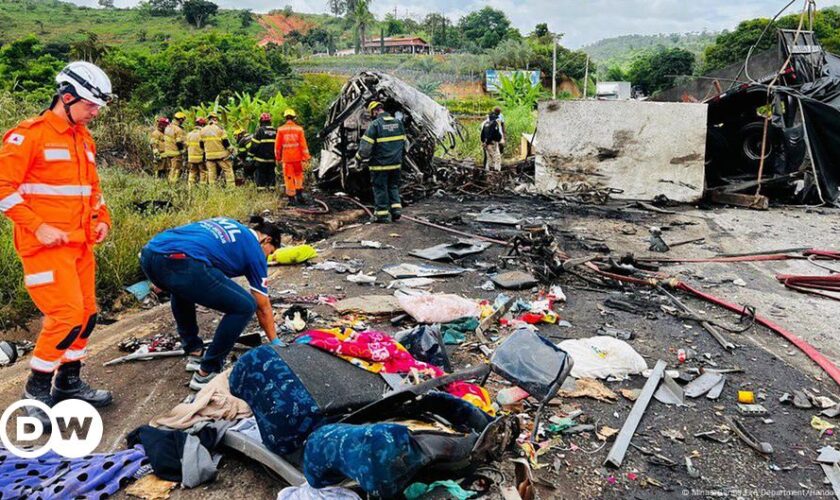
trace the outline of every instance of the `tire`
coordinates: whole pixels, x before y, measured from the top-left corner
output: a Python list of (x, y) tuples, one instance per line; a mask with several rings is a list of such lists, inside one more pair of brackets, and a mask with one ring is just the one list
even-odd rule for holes
[[(761, 159), (761, 150), (764, 131), (764, 120), (749, 123), (741, 127), (738, 133), (739, 139), (738, 146), (738, 153), (744, 165), (743, 170), (747, 172), (754, 172), (758, 169)], [(778, 141), (778, 135), (772, 126), (768, 126), (767, 136), (767, 140), (765, 148), (765, 165), (772, 163), (780, 148)]]

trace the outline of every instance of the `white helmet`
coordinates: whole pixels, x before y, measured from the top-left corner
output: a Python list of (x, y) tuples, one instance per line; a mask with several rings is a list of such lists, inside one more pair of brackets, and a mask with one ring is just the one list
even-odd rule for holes
[(70, 93), (78, 99), (83, 99), (105, 107), (113, 98), (111, 82), (108, 77), (102, 69), (91, 63), (83, 61), (75, 61), (70, 63), (57, 74), (56, 81), (59, 86), (58, 90), (59, 94)]

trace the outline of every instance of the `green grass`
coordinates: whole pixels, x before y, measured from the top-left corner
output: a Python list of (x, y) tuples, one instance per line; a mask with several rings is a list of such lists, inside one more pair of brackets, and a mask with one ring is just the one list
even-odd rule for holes
[(208, 26), (199, 30), (186, 23), (182, 17), (160, 17), (150, 16), (140, 9), (93, 9), (55, 0), (0, 0), (0, 44), (35, 33), (44, 44), (68, 44), (85, 38), (84, 30), (96, 33), (102, 42), (110, 44), (119, 44), (122, 48), (133, 49), (144, 47), (155, 49), (162, 42), (182, 39), (198, 32), (242, 33), (258, 38), (263, 29), (256, 20), (246, 28), (242, 28), (238, 11), (221, 9)]
[[(97, 248), (97, 291), (100, 307), (109, 307), (122, 292), (124, 287), (144, 278), (139, 265), (138, 252), (152, 236), (163, 230), (189, 222), (215, 216), (227, 216), (242, 220), (251, 214), (275, 207), (277, 203), (276, 195), (259, 192), (252, 186), (244, 186), (233, 189), (198, 187), (189, 192), (184, 183), (173, 186), (144, 174), (130, 173), (118, 168), (100, 170), (104, 192), (113, 220), (113, 228), (108, 240)], [(0, 221), (0, 304), (0, 328), (9, 323), (21, 324), (37, 312), (23, 285), (21, 266), (12, 244), (12, 224), (3, 217)], [(164, 200), (172, 203), (172, 209), (153, 213), (139, 213), (132, 203), (147, 200)]]
[[(503, 109), (506, 126), (506, 145), (503, 156), (507, 159), (519, 158), (520, 137), (524, 133), (534, 133), (536, 125), (536, 112), (526, 107)], [(455, 149), (450, 154), (457, 158), (470, 158), (480, 164), (483, 160), (483, 151), (480, 139), (480, 129), (485, 117), (478, 118), (470, 117), (468, 118), (460, 118), (459, 122), (465, 130), (465, 139), (457, 143)]]

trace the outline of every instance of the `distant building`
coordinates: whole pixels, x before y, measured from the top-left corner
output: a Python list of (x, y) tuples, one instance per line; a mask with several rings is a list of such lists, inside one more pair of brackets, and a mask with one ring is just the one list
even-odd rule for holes
[(384, 39), (376, 38), (368, 39), (364, 45), (365, 52), (370, 53), (380, 53), (384, 49), (384, 53), (393, 54), (430, 54), (430, 45), (423, 39), (419, 37), (385, 37)]

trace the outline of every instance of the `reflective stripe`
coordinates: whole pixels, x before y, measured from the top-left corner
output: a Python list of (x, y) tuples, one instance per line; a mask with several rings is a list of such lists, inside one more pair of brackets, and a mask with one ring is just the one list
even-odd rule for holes
[(57, 368), (60, 363), (59, 361), (49, 361), (41, 359), (37, 357), (33, 356), (30, 361), (30, 367), (35, 370), (43, 372), (53, 372)]
[(395, 136), (380, 138), (377, 139), (377, 142), (381, 143), (384, 142), (389, 142), (402, 140), (406, 140), (406, 136), (404, 135), (398, 135), (400, 136)]
[(391, 211), (387, 210), (379, 210), (374, 212), (374, 215), (380, 216), (381, 215), (389, 215)]
[(76, 361), (82, 359), (86, 356), (86, 349), (76, 350), (71, 350), (69, 349), (65, 351), (62, 359), (65, 361)]
[(44, 157), (46, 161), (55, 161), (70, 160), (71, 158), (69, 149), (44, 149)]
[(55, 280), (53, 270), (43, 272), (24, 275), (25, 286), (35, 286), (53, 283)]
[(205, 142), (220, 142), (222, 141), (222, 137), (208, 136), (206, 137), (202, 137), (202, 140)]
[(86, 151), (87, 157), (90, 162), (95, 162), (95, 155), (90, 151)]
[(54, 196), (90, 196), (93, 188), (89, 185), (63, 185), (33, 184), (21, 184), (17, 191), (22, 194), (30, 194)]
[(388, 116), (384, 116), (382, 117), (384, 121), (391, 121), (395, 120), (395, 118)]
[(277, 161), (274, 159), (262, 159), (257, 157), (253, 157), (256, 162), (265, 163), (274, 163)]
[(376, 141), (373, 139), (365, 135), (363, 135), (362, 138), (362, 140), (366, 141), (372, 144), (374, 144)]
[(388, 165), (384, 166), (370, 166), (369, 169), (371, 171), (387, 171), (396, 170), (401, 168), (401, 165)]
[(0, 200), (0, 211), (5, 212), (18, 204), (25, 202), (19, 193), (16, 192)]
[(391, 208), (402, 208), (401, 204), (400, 203), (396, 203), (391, 205)]
[(187, 142), (187, 145), (190, 146), (197, 146), (201, 144), (201, 142), (199, 141), (197, 142)]
[(259, 139), (252, 139), (251, 142), (257, 144), (272, 143), (272, 144), (276, 143), (276, 138), (272, 138), (274, 139), (257, 140)]

